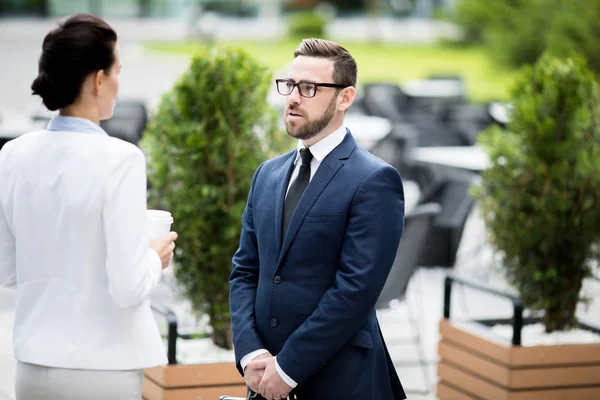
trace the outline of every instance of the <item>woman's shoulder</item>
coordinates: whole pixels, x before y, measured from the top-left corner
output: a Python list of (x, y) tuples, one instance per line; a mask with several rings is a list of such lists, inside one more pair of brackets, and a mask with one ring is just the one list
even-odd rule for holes
[(115, 155), (120, 155), (126, 158), (144, 156), (143, 151), (137, 146), (124, 140), (114, 137), (108, 136), (105, 142), (108, 149)]

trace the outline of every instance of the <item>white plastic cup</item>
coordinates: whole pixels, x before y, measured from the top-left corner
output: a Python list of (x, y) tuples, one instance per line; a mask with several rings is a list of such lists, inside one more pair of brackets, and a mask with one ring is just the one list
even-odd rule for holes
[(161, 210), (147, 210), (148, 234), (148, 239), (151, 240), (160, 239), (166, 237), (170, 232), (173, 219), (170, 212)]

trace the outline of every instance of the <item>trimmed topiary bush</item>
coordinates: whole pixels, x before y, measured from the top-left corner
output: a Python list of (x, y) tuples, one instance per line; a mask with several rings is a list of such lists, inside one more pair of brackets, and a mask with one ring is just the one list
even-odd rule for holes
[(583, 280), (591, 274), (590, 260), (598, 260), (600, 239), (600, 115), (598, 86), (592, 73), (580, 58), (556, 58), (546, 54), (533, 66), (526, 67), (514, 90), (513, 98), (514, 110), (506, 131), (494, 126), (480, 136), (480, 143), (488, 152), (492, 163), (491, 167), (483, 172), (483, 183), (473, 191), (480, 202), (485, 222), (493, 244), (502, 256), (508, 279), (531, 310), (544, 310), (546, 331), (565, 330), (576, 325), (575, 315)]
[(149, 206), (169, 210), (175, 219), (174, 228), (178, 233), (174, 275), (196, 312), (209, 315), (215, 344), (224, 348), (231, 348), (231, 337), (228, 278), (232, 268), (231, 259), (239, 244), (241, 218), (255, 169), (271, 155), (282, 151), (282, 147), (290, 145), (286, 135), (279, 132), (276, 112), (267, 102), (268, 89), (272, 83), (271, 74), (251, 56), (241, 49), (214, 48), (203, 51), (193, 58), (190, 66), (171, 91), (164, 96), (144, 135), (141, 145), (147, 152), (149, 161)]

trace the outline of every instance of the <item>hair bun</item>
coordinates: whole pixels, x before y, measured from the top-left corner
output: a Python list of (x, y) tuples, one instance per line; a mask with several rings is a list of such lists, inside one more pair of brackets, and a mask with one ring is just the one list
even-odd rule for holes
[(44, 104), (49, 111), (55, 111), (72, 103), (68, 97), (64, 95), (64, 91), (60, 90), (48, 73), (40, 71), (39, 76), (32, 82), (31, 88), (34, 95), (38, 95), (41, 97)]
[(38, 61), (38, 75), (31, 84), (32, 93), (41, 97), (45, 106), (51, 111), (55, 111), (73, 104), (77, 100), (86, 79), (91, 74), (101, 70), (109, 73), (116, 60), (115, 49), (117, 38), (116, 32), (102, 19), (90, 14), (76, 14), (66, 20), (59, 23), (58, 27), (49, 32), (45, 37), (42, 46), (42, 53)]
[(42, 97), (48, 92), (51, 85), (50, 78), (45, 72), (40, 72), (37, 78), (33, 82), (31, 86), (34, 95), (38, 95)]

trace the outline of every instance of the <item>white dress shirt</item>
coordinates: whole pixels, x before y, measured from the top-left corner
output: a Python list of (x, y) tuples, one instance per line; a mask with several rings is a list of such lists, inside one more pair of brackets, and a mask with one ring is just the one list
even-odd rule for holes
[[(311, 168), (309, 182), (314, 176), (323, 159), (343, 141), (347, 131), (346, 127), (343, 125), (326, 137), (308, 148), (313, 156), (311, 163)], [(288, 192), (292, 184), (297, 177), (301, 166), (300, 155), (300, 150), (306, 146), (299, 139), (296, 152), (295, 165), (287, 189)], [(240, 360), (240, 364), (243, 371), (250, 361), (260, 355), (269, 352), (265, 349), (259, 349), (246, 355)], [(290, 387), (295, 388), (298, 384), (283, 371), (275, 358), (275, 363), (277, 371), (281, 377)]]
[(149, 303), (149, 296), (159, 281), (162, 269), (159, 255), (149, 247), (146, 233), (146, 167), (144, 155), (139, 148), (122, 140), (110, 137), (97, 125), (84, 119), (56, 115), (45, 130), (26, 134), (6, 144), (0, 154), (0, 286), (16, 285), (16, 303), (14, 333), (14, 355), (18, 361), (46, 366), (76, 369), (111, 370), (141, 369), (167, 363), (165, 349)]

